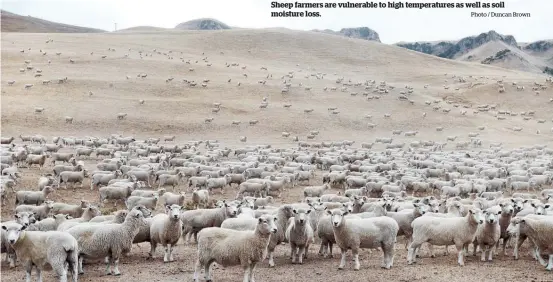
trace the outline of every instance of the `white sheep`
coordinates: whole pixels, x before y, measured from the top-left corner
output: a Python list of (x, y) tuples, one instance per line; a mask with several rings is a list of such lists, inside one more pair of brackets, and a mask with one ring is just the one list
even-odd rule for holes
[(16, 200), (15, 204), (18, 205), (23, 204), (36, 205), (40, 205), (45, 202), (49, 194), (55, 191), (54, 187), (49, 186), (45, 186), (42, 190), (43, 191), (17, 191), (16, 194)]
[(159, 195), (155, 193), (153, 197), (129, 196), (125, 202), (126, 207), (130, 210), (139, 205), (142, 205), (149, 209), (154, 210), (156, 209), (157, 203), (159, 199)]
[(200, 208), (198, 207), (206, 208), (209, 202), (209, 192), (206, 190), (200, 190), (196, 188), (195, 187), (192, 193), (192, 200), (194, 204), (195, 209)]
[(413, 234), (413, 240), (409, 247), (408, 254), (408, 264), (415, 264), (416, 252), (424, 242), (428, 242), (431, 253), (433, 253), (432, 249), (434, 245), (443, 245), (447, 246), (453, 242), (456, 246), (458, 251), (458, 262), (460, 266), (464, 265), (464, 248), (473, 241), (478, 225), (478, 224), (483, 223), (481, 210), (474, 208), (469, 210), (465, 217), (451, 217), (443, 218), (439, 217), (425, 216), (417, 218), (412, 222)]
[(501, 233), (501, 229), (499, 223), (498, 217), (498, 213), (502, 213), (492, 209), (488, 209), (483, 212), (484, 218), (484, 224), (480, 224), (477, 229), (475, 238), (473, 242), (473, 255), (476, 255), (477, 246), (479, 246), (481, 251), (481, 261), (486, 261), (486, 251), (488, 254), (487, 261), (492, 261), (493, 251), (493, 247), (498, 241), (500, 237)]
[[(141, 211), (134, 209), (128, 213), (125, 221), (121, 224), (85, 224), (74, 226), (66, 231), (78, 240), (79, 246), (79, 273), (84, 273), (82, 266), (83, 258), (106, 258), (106, 274), (117, 276), (121, 274), (118, 267), (121, 254), (126, 250), (130, 250), (134, 238), (139, 231), (140, 226), (144, 221), (144, 216)], [(110, 269), (113, 262), (113, 271)]]
[(300, 209), (293, 209), (294, 217), (290, 218), (288, 228), (286, 229), (285, 238), (289, 242), (291, 250), (291, 256), (293, 265), (296, 263), (303, 264), (303, 257), (307, 258), (309, 246), (314, 240), (314, 232), (309, 220), (308, 216), (312, 210), (308, 209), (298, 208)]
[[(553, 270), (553, 220), (548, 219), (544, 220), (539, 220), (531, 218), (523, 218), (519, 220), (520, 228), (524, 228), (526, 230), (526, 234), (531, 240), (537, 248), (537, 256), (538, 260), (542, 265), (546, 267), (546, 270), (551, 271)], [(540, 250), (543, 250), (547, 252), (549, 256), (549, 262), (544, 261), (540, 254)]]
[(256, 265), (265, 259), (267, 252), (267, 247), (271, 238), (271, 234), (275, 234), (278, 230), (276, 225), (274, 216), (270, 215), (264, 215), (259, 218), (255, 231), (240, 231), (213, 227), (204, 229), (198, 233), (198, 256), (195, 267), (194, 277), (194, 281), (199, 281), (199, 273), (202, 266), (205, 270), (205, 279), (211, 282), (211, 274), (210, 269), (213, 262), (225, 267), (235, 265), (241, 265), (245, 267), (244, 282), (254, 282), (254, 276), (253, 272)]
[(180, 192), (179, 194), (175, 194), (170, 192), (165, 192), (160, 198), (162, 199), (165, 206), (170, 205), (175, 205), (184, 206), (185, 200), (185, 192)]
[(31, 274), (33, 267), (37, 270), (38, 281), (42, 282), (42, 271), (48, 263), (56, 273), (60, 282), (67, 282), (67, 273), (66, 264), (72, 277), (73, 282), (77, 282), (78, 276), (77, 269), (79, 246), (77, 240), (65, 232), (53, 231), (41, 232), (43, 231), (26, 231), (26, 226), (15, 223), (10, 225), (2, 225), (2, 229), (7, 233), (7, 239), (9, 243), (14, 249), (19, 260), (25, 264), (26, 278), (27, 282), (30, 282)]
[(223, 206), (218, 208), (210, 209), (200, 209), (184, 211), (181, 214), (181, 219), (183, 223), (183, 236), (188, 235), (187, 242), (189, 242), (193, 233), (197, 243), (197, 233), (204, 228), (211, 227), (220, 227), (222, 223), (226, 218), (235, 217), (238, 212), (237, 210), (240, 206), (231, 205), (223, 201)]
[(170, 262), (174, 261), (172, 252), (174, 247), (179, 240), (182, 234), (182, 222), (180, 219), (181, 210), (183, 210), (183, 207), (179, 205), (174, 204), (165, 206), (166, 214), (158, 214), (152, 218), (150, 226), (150, 239), (151, 247), (150, 256), (153, 257), (158, 243), (161, 244), (165, 249), (164, 262)]
[(357, 219), (349, 219), (345, 217), (349, 213), (340, 209), (326, 210), (330, 217), (337, 245), (340, 247), (342, 255), (340, 264), (338, 269), (342, 269), (345, 267), (347, 250), (351, 249), (354, 260), (354, 270), (359, 270), (360, 266), (359, 259), (359, 251), (362, 247), (372, 249), (382, 247), (383, 255), (383, 259), (382, 268), (389, 269), (393, 266), (394, 250), (394, 246), (396, 241), (396, 237), (399, 227), (396, 221), (388, 217), (381, 217)]

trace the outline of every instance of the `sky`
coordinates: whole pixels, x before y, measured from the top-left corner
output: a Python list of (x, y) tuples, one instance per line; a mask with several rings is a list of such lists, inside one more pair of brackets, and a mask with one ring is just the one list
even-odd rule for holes
[[(199, 18), (215, 18), (233, 27), (250, 28), (282, 27), (299, 30), (326, 29), (338, 30), (345, 27), (356, 27), (365, 26), (377, 31), (382, 42), (390, 44), (400, 42), (450, 40), (455, 40), (493, 30), (501, 34), (513, 35), (518, 42), (531, 42), (544, 39), (553, 39), (553, 0), (503, 0), (506, 8), (435, 8), (421, 9), (405, 8), (401, 9), (385, 8), (335, 8), (307, 9), (312, 12), (319, 12), (321, 16), (296, 18), (270, 17), (271, 11), (281, 11), (285, 8), (271, 9), (271, 2), (292, 3), (297, 0), (1, 0), (1, 8), (17, 14), (27, 15), (61, 23), (96, 28), (112, 31), (116, 22), (118, 30), (135, 26), (153, 26), (171, 28), (182, 22)], [(471, 12), (485, 13), (492, 12), (501, 13), (512, 12), (532, 14), (530, 18), (471, 17)], [(410, 0), (409, 3), (422, 2), (433, 3), (437, 2), (466, 3), (475, 1), (445, 0)], [(347, 0), (338, 1), (326, 0), (298, 0), (298, 2), (331, 3), (347, 2)], [(482, 3), (498, 3), (502, 1), (481, 0)], [(305, 11), (306, 9), (286, 9), (290, 11)], [(350, 0), (350, 2), (362, 2), (362, 0)], [(384, 4), (389, 0), (382, 0)]]

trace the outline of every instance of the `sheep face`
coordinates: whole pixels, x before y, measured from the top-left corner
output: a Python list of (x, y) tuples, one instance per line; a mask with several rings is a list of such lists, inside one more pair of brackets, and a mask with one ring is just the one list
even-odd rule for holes
[(496, 213), (492, 211), (486, 211), (484, 212), (485, 222), (489, 224), (493, 224), (498, 223), (498, 214), (501, 212)]
[(172, 205), (166, 205), (165, 210), (166, 208), (166, 214), (168, 214), (171, 219), (173, 219), (177, 220), (180, 218), (181, 210), (185, 209), (184, 208), (178, 205), (174, 204)]
[(259, 232), (264, 235), (271, 234), (271, 233), (276, 234), (277, 230), (278, 230), (276, 225), (275, 222), (277, 218), (271, 215), (262, 215), (262, 216), (258, 218), (257, 232)]
[(335, 210), (327, 211), (327, 212), (331, 217), (331, 222), (334, 228), (335, 227), (340, 227), (340, 225), (344, 223), (344, 217), (348, 214), (350, 214), (346, 211), (343, 211), (339, 209), (333, 209)]
[(239, 209), (241, 205), (236, 205), (238, 206), (232, 205), (230, 205), (226, 203), (224, 203), (224, 206), (226, 214), (229, 217), (235, 217), (238, 213), (238, 207)]
[(304, 226), (307, 221), (307, 217), (309, 213), (310, 215), (311, 209), (306, 210), (304, 209), (295, 209), (293, 210), (294, 216), (294, 220), (296, 225), (299, 226)]
[(2, 225), (2, 229), (7, 232), (7, 239), (10, 245), (14, 245), (19, 239), (26, 228), (26, 226), (19, 224), (15, 224), (8, 226)]
[(484, 218), (483, 214), (481, 210), (476, 208), (474, 208), (469, 210), (469, 213), (472, 218), (472, 220), (478, 224), (480, 224), (484, 223)]
[(29, 213), (25, 212), (21, 212), (14, 215), (16, 222), (25, 227), (29, 225), (31, 220), (30, 218), (31, 216)]
[(534, 207), (534, 214), (539, 215), (547, 215), (547, 209), (552, 205), (548, 204), (539, 204), (537, 205), (533, 203), (532, 202), (531, 206)]
[(343, 203), (342, 206), (343, 206), (343, 210), (347, 212), (348, 213), (352, 213), (353, 211), (353, 203), (351, 202), (346, 202), (348, 203)]
[(514, 207), (513, 203), (509, 202), (504, 202), (506, 203), (500, 203), (499, 205), (501, 208), (501, 213), (504, 215), (512, 215), (514, 211)]

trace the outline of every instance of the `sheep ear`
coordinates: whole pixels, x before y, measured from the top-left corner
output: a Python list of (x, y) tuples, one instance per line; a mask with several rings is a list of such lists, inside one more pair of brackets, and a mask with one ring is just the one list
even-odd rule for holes
[(296, 214), (297, 214), (297, 210), (295, 209), (293, 209), (293, 213)]
[(21, 226), (23, 227), (19, 230), (21, 231), (25, 230), (27, 227), (28, 226)]
[(524, 200), (523, 203), (527, 203), (528, 201), (529, 200)]
[(515, 200), (513, 199), (510, 200), (514, 203), (515, 203)]
[(551, 205), (549, 204), (547, 204), (543, 207), (547, 209), (551, 207)]
[(499, 206), (502, 207), (505, 205), (502, 203), (500, 203)]
[(348, 210), (347, 212), (346, 210), (343, 214), (343, 216), (345, 216), (349, 214)]
[(310, 209), (309, 208), (306, 212), (306, 214), (310, 214), (312, 210)]
[(499, 215), (503, 212), (501, 210), (496, 213)]
[(535, 208), (536, 208), (536, 207), (535, 203), (531, 203), (531, 206)]
[(258, 218), (258, 222), (261, 223), (263, 222), (263, 220), (260, 216), (260, 218)]
[(325, 207), (326, 212), (328, 215), (332, 215), (332, 211), (327, 209), (327, 207)]
[(1, 228), (6, 231), (7, 231), (7, 227), (4, 225), (2, 225)]

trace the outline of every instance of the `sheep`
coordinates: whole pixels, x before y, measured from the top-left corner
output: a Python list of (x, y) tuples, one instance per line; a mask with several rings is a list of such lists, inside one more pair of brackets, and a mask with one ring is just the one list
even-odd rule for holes
[(49, 186), (45, 186), (42, 190), (43, 191), (17, 191), (16, 194), (16, 200), (15, 204), (18, 205), (22, 204), (37, 205), (41, 205), (47, 198), (49, 194), (55, 191), (54, 187)]
[(290, 218), (290, 222), (286, 231), (285, 236), (286, 240), (290, 243), (292, 263), (295, 264), (296, 262), (303, 265), (303, 260), (304, 256), (307, 257), (307, 254), (310, 243), (314, 240), (314, 234), (313, 229), (309, 221), (308, 215), (311, 213), (311, 209), (307, 209), (298, 208), (300, 209), (293, 209), (294, 217)]
[(76, 218), (81, 217), (84, 211), (84, 209), (88, 208), (91, 204), (89, 202), (85, 200), (81, 200), (79, 205), (74, 205), (63, 203), (53, 203), (52, 206), (51, 213), (54, 214), (66, 214), (74, 218)]
[(254, 209), (263, 208), (273, 202), (273, 198), (272, 196), (268, 196), (264, 198), (255, 198), (254, 203)]
[(62, 183), (65, 183), (65, 189), (67, 189), (67, 184), (72, 182), (72, 186), (75, 191), (75, 184), (78, 183), (80, 184), (80, 188), (82, 188), (84, 178), (88, 177), (88, 171), (84, 169), (81, 171), (76, 172), (70, 171), (64, 171), (59, 174), (58, 184), (59, 183), (60, 187)]
[(195, 188), (192, 193), (192, 201), (194, 204), (194, 208), (197, 209), (200, 207), (205, 208), (207, 207), (209, 200), (209, 192), (206, 190), (200, 190), (196, 188)]
[(258, 196), (261, 196), (266, 193), (268, 185), (266, 182), (262, 183), (245, 182), (240, 184), (239, 189), (239, 190), (235, 199), (239, 199), (245, 192)]
[(420, 247), (422, 243), (426, 242), (430, 243), (429, 249), (433, 254), (433, 245), (449, 245), (452, 241), (456, 245), (458, 252), (458, 264), (464, 266), (464, 248), (473, 241), (478, 225), (483, 223), (482, 217), (482, 213), (480, 209), (473, 208), (469, 210), (465, 217), (450, 217), (444, 218), (428, 216), (416, 218), (411, 225), (413, 229), (413, 239), (408, 250), (408, 264), (415, 264), (416, 252)]
[(74, 218), (69, 215), (63, 214), (56, 214), (49, 217), (34, 223), (30, 225), (29, 226), (26, 230), (31, 231), (56, 231), (58, 226), (62, 223), (69, 219), (70, 219)]
[(101, 211), (95, 206), (90, 206), (86, 208), (85, 207), (81, 217), (68, 220), (62, 223), (58, 226), (57, 231), (66, 231), (70, 228), (81, 223), (88, 222), (93, 218), (99, 215), (101, 215)]
[(264, 215), (259, 218), (255, 231), (240, 231), (213, 227), (204, 229), (198, 233), (198, 256), (195, 266), (194, 281), (199, 281), (199, 277), (200, 268), (204, 266), (205, 272), (205, 279), (211, 282), (211, 276), (210, 269), (213, 261), (225, 267), (239, 264), (245, 267), (244, 282), (254, 282), (254, 276), (253, 272), (257, 264), (263, 261), (267, 254), (267, 247), (270, 241), (271, 235), (277, 232), (278, 228), (275, 224), (275, 218), (271, 215)]
[(477, 229), (475, 237), (473, 243), (473, 255), (476, 255), (477, 246), (479, 246), (481, 251), (481, 261), (486, 261), (486, 251), (488, 255), (487, 261), (492, 261), (493, 251), (493, 246), (498, 242), (501, 232), (498, 217), (499, 212), (492, 209), (488, 209), (483, 212), (484, 218), (484, 224), (480, 224)]
[(237, 210), (240, 206), (236, 206), (223, 202), (223, 206), (218, 208), (212, 209), (200, 209), (184, 211), (181, 214), (181, 219), (183, 223), (183, 236), (188, 235), (187, 242), (190, 242), (190, 238), (192, 234), (188, 233), (194, 233), (197, 243), (197, 233), (201, 230), (208, 227), (220, 227), (222, 223), (226, 218), (233, 217), (237, 216)]
[(170, 192), (165, 192), (164, 194), (160, 196), (165, 206), (169, 205), (175, 205), (184, 206), (185, 200), (185, 192), (181, 192), (178, 194), (174, 194)]
[(54, 184), (55, 179), (49, 175), (48, 176), (42, 177), (41, 176), (38, 180), (37, 187), (39, 190), (43, 190), (46, 186), (49, 186)]
[(69, 162), (74, 156), (74, 154), (72, 153), (53, 153), (51, 156), (51, 160), (53, 165), (57, 164), (56, 163), (56, 161)]
[(117, 119), (119, 120), (123, 120), (127, 115), (127, 113), (118, 113), (117, 115)]
[(33, 164), (39, 165), (39, 168), (41, 171), (46, 161), (46, 155), (42, 155), (28, 154), (25, 161), (30, 168)]
[(77, 270), (79, 246), (77, 240), (65, 232), (53, 231), (41, 232), (43, 231), (26, 231), (26, 226), (15, 223), (7, 226), (2, 223), (2, 230), (7, 233), (7, 239), (9, 243), (14, 249), (20, 261), (24, 263), (26, 267), (26, 281), (30, 282), (31, 273), (34, 266), (37, 272), (38, 281), (42, 281), (42, 271), (45, 265), (49, 264), (59, 277), (59, 282), (67, 282), (67, 273), (66, 264), (72, 277), (73, 282), (77, 282), (78, 276)]
[(410, 210), (403, 210), (399, 212), (389, 212), (385, 215), (392, 218), (398, 223), (399, 228), (397, 236), (404, 235), (405, 237), (405, 249), (408, 249), (408, 245), (412, 239), (413, 229), (411, 225), (414, 220), (419, 217), (425, 214), (427, 210), (427, 206), (423, 204), (417, 203), (413, 203), (414, 209)]
[(153, 197), (151, 197), (131, 196), (126, 199), (125, 203), (126, 207), (130, 210), (139, 205), (142, 205), (149, 209), (154, 210), (156, 210), (155, 209), (157, 205), (157, 201), (159, 200), (159, 195), (155, 193)]
[(396, 237), (399, 227), (396, 221), (388, 217), (382, 217), (358, 219), (349, 219), (345, 216), (350, 213), (337, 208), (332, 210), (327, 210), (327, 214), (329, 214), (336, 242), (341, 250), (342, 256), (338, 269), (342, 269), (345, 267), (347, 250), (351, 248), (354, 259), (354, 270), (360, 270), (359, 255), (360, 248), (367, 248), (371, 249), (381, 247), (383, 252), (383, 259), (382, 268), (389, 269), (393, 266), (394, 248)]
[(231, 179), (231, 177), (229, 176), (223, 176), (225, 177), (217, 178), (211, 178), (207, 179), (206, 184), (206, 189), (212, 194), (213, 194), (212, 190), (220, 188), (221, 190), (221, 194), (223, 194), (223, 188), (230, 183)]
[(106, 186), (108, 187), (103, 187), (99, 188), (99, 200), (100, 206), (104, 207), (103, 206), (105, 200), (115, 200), (114, 205), (115, 206), (117, 206), (117, 202), (120, 200), (126, 201), (128, 197), (130, 197), (132, 192), (136, 188), (133, 186)]
[(182, 234), (182, 222), (180, 219), (181, 210), (185, 208), (179, 205), (174, 204), (172, 205), (166, 205), (165, 208), (166, 214), (159, 214), (153, 217), (150, 226), (150, 238), (151, 250), (149, 255), (153, 258), (158, 243), (161, 244), (165, 249), (164, 262), (170, 262), (174, 261), (172, 252), (174, 247), (179, 240)]
[[(551, 237), (553, 233), (553, 221), (549, 219), (543, 220), (539, 220), (531, 218), (523, 218), (519, 220), (520, 228), (524, 228), (526, 231), (526, 235), (531, 239), (538, 250), (537, 257), (539, 262), (544, 266), (546, 266), (546, 270), (551, 271), (553, 270), (553, 241)], [(549, 262), (544, 261), (539, 252), (540, 250), (546, 251), (549, 256)]]
[[(122, 224), (86, 224), (74, 226), (66, 231), (70, 234), (79, 242), (79, 273), (83, 274), (82, 263), (84, 258), (106, 258), (106, 274), (117, 276), (121, 275), (118, 267), (121, 254), (127, 252), (131, 248), (133, 240), (139, 231), (140, 226), (144, 221), (144, 214), (139, 210), (134, 209), (130, 211)], [(113, 271), (110, 269), (113, 262)]]
[(100, 173), (92, 175), (91, 179), (91, 183), (90, 186), (93, 191), (94, 187), (98, 187), (101, 185), (108, 185), (111, 180), (115, 179), (122, 174), (121, 173), (118, 169), (112, 173), (105, 173), (107, 174)]
[(41, 220), (48, 217), (49, 214), (52, 208), (53, 201), (45, 201), (44, 203), (38, 206), (32, 205), (20, 205), (15, 208), (15, 212), (17, 213), (24, 212), (32, 212), (36, 220)]
[(324, 184), (321, 186), (309, 186), (304, 188), (303, 193), (304, 197), (321, 197), (323, 194), (325, 190), (330, 189), (330, 185), (328, 184)]

